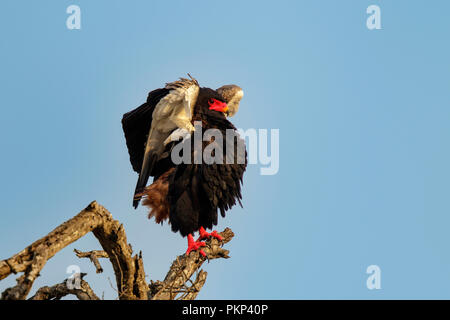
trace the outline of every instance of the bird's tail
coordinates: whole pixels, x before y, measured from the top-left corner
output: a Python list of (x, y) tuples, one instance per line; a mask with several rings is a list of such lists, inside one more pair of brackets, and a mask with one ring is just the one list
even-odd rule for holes
[(137, 189), (137, 186), (133, 197), (133, 205), (134, 209), (138, 209), (137, 208), (141, 199), (143, 195), (143, 189)]
[(148, 180), (148, 175), (147, 178), (143, 178), (142, 172), (141, 172), (135, 188), (133, 199), (133, 205), (134, 209), (138, 209), (137, 208), (141, 199), (143, 195), (144, 190)]
[(155, 155), (151, 155), (150, 154), (148, 163), (144, 163), (137, 182), (133, 198), (133, 207), (136, 209), (138, 206), (141, 199), (151, 173), (154, 165), (156, 161), (156, 157)]

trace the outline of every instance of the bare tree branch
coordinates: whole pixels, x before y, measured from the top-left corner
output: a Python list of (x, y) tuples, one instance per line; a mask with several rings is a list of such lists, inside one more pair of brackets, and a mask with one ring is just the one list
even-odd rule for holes
[(80, 300), (100, 300), (94, 292), (86, 281), (82, 279), (86, 274), (78, 274), (80, 281), (79, 286), (70, 286), (66, 283), (72, 279), (67, 279), (61, 283), (55, 285), (51, 287), (46, 286), (39, 289), (34, 296), (33, 296), (28, 300), (58, 300), (67, 295), (74, 295)]
[[(234, 237), (234, 233), (228, 228), (219, 234), (224, 238), (221, 242), (215, 238), (211, 238), (206, 241), (206, 247), (201, 248), (206, 254), (207, 258), (202, 257), (199, 252), (191, 252), (189, 256), (183, 255), (178, 256), (172, 264), (163, 282), (156, 282), (150, 285), (150, 294), (152, 300), (172, 300), (176, 298), (177, 294), (184, 292), (186, 289), (185, 285), (196, 271), (198, 271), (202, 265), (207, 259), (211, 260), (219, 258), (229, 258), (229, 251), (222, 248), (221, 243), (227, 243)], [(206, 272), (199, 278), (198, 276), (198, 285), (202, 286), (206, 280)], [(187, 295), (186, 298), (192, 297), (195, 298), (197, 294), (193, 295)]]
[(148, 285), (145, 281), (145, 275), (141, 253), (132, 257), (132, 248), (127, 242), (127, 238), (122, 224), (112, 218), (111, 214), (103, 207), (94, 202), (95, 209), (98, 211), (106, 212), (105, 220), (101, 228), (95, 228), (93, 232), (95, 236), (99, 241), (102, 247), (107, 254), (113, 266), (116, 277), (116, 281), (120, 299), (129, 300), (140, 299), (147, 300)]
[[(115, 220), (105, 208), (94, 201), (77, 215), (59, 226), (47, 235), (10, 258), (0, 262), (0, 281), (11, 274), (24, 273), (17, 280), (17, 285), (7, 289), (1, 294), (1, 299), (10, 300), (26, 299), (34, 282), (49, 259), (53, 257), (59, 251), (90, 232), (97, 238), (103, 249), (84, 252), (74, 249), (76, 255), (80, 258), (89, 258), (95, 266), (98, 274), (103, 270), (97, 258), (109, 258), (115, 274), (118, 295), (119, 299), (129, 300), (142, 299), (162, 300), (177, 299), (191, 300), (195, 299), (206, 281), (207, 273), (200, 269), (203, 263), (207, 260), (197, 252), (191, 252), (189, 256), (183, 255), (178, 256), (172, 264), (164, 280), (152, 282), (149, 286), (145, 280), (145, 274), (141, 252), (133, 256), (131, 245), (127, 243), (127, 238), (122, 224)], [(80, 299), (91, 300), (99, 299), (90, 288), (87, 282), (81, 279), (81, 285), (78, 289), (68, 288), (66, 281), (51, 287), (41, 287), (31, 299), (59, 299), (68, 294), (74, 294)], [(221, 233), (222, 241), (213, 238), (206, 240), (206, 247), (202, 248), (209, 260), (220, 258), (228, 258), (229, 251), (222, 248), (221, 244), (229, 242), (235, 234), (227, 228)], [(196, 277), (192, 280), (195, 273)]]
[(83, 252), (79, 250), (75, 249), (74, 250), (74, 251), (79, 258), (89, 258), (96, 268), (96, 273), (102, 273), (103, 269), (100, 264), (98, 258), (109, 258), (108, 254), (104, 251), (100, 250), (95, 250), (87, 252)]
[(4, 291), (1, 299), (25, 299), (39, 273), (49, 259), (62, 249), (82, 237), (89, 232), (93, 232), (97, 238), (110, 259), (116, 274), (116, 279), (120, 297), (124, 299), (147, 299), (147, 285), (140, 280), (145, 277), (141, 255), (132, 257), (131, 247), (127, 244), (126, 236), (122, 225), (117, 221), (113, 219), (111, 215), (105, 208), (94, 201), (76, 216), (61, 225), (44, 237), (38, 240), (14, 256), (0, 262), (0, 281), (12, 273), (25, 272), (22, 276), (17, 279), (17, 285)]
[(203, 270), (200, 270), (197, 275), (195, 280), (193, 281), (191, 286), (190, 287), (186, 287), (185, 293), (178, 298), (176, 299), (183, 300), (195, 300), (195, 299), (199, 293), (204, 284), (205, 284), (207, 276), (207, 272)]

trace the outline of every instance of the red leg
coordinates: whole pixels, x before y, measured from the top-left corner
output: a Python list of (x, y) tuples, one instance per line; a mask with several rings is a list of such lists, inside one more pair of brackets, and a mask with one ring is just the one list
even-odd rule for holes
[(199, 231), (200, 235), (197, 241), (209, 238), (210, 237), (214, 237), (218, 239), (219, 241), (223, 240), (222, 236), (219, 235), (217, 231), (215, 231), (215, 230), (210, 233), (206, 232), (204, 228), (202, 227), (200, 227)]
[[(206, 246), (206, 244), (205, 243), (198, 240), (196, 241), (194, 241), (192, 234), (189, 234), (188, 237), (188, 247), (186, 253), (187, 257), (191, 251), (195, 251), (202, 247)], [(200, 254), (205, 257), (206, 255), (203, 250), (200, 249)]]

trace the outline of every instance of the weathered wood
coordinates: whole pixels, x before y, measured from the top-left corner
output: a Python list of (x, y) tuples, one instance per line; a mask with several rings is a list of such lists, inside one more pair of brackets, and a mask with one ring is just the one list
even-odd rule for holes
[[(118, 294), (119, 299), (129, 300), (146, 299), (158, 300), (181, 299), (191, 300), (195, 299), (206, 281), (207, 273), (200, 269), (206, 259), (197, 252), (191, 252), (188, 257), (185, 254), (178, 256), (172, 264), (164, 280), (152, 282), (149, 286), (145, 279), (145, 274), (141, 252), (134, 255), (130, 244), (127, 243), (127, 239), (123, 225), (116, 221), (104, 207), (94, 201), (73, 218), (63, 223), (44, 237), (36, 241), (20, 252), (8, 259), (0, 261), (0, 281), (11, 274), (24, 273), (17, 280), (17, 285), (7, 289), (1, 294), (1, 299), (12, 300), (26, 299), (35, 280), (39, 275), (48, 260), (61, 250), (90, 232), (96, 237), (103, 249), (86, 252), (75, 250), (76, 255), (81, 258), (89, 257), (94, 264), (98, 273), (103, 271), (97, 258), (109, 258), (115, 274)], [(71, 289), (67, 287), (65, 282), (49, 287), (40, 288), (31, 299), (58, 299), (64, 295), (74, 294), (80, 299), (94, 300), (98, 298), (86, 282), (82, 280), (80, 288)], [(227, 227), (221, 234), (223, 242), (213, 238), (206, 240), (206, 247), (202, 248), (209, 260), (220, 258), (229, 258), (229, 252), (221, 247), (221, 244), (229, 242), (235, 234)], [(195, 280), (190, 279), (197, 272)]]
[(80, 300), (100, 300), (96, 294), (93, 291), (87, 282), (82, 279), (85, 274), (81, 274), (80, 284), (79, 288), (75, 287), (71, 287), (67, 285), (67, 281), (71, 279), (67, 279), (61, 283), (55, 285), (51, 287), (46, 286), (39, 289), (34, 296), (33, 296), (28, 300), (58, 300), (65, 296), (70, 295), (74, 295)]
[[(203, 257), (198, 251), (189, 253), (189, 256), (184, 255), (178, 256), (172, 264), (164, 280), (164, 281), (158, 283), (159, 287), (157, 291), (152, 294), (151, 299), (154, 300), (170, 300), (175, 299), (177, 294), (185, 288), (185, 285), (197, 270), (199, 270), (202, 265), (207, 259), (211, 260), (219, 258), (229, 258), (229, 251), (222, 248), (221, 245), (230, 241), (235, 236), (231, 229), (227, 228), (222, 232), (220, 234), (224, 240), (220, 241), (215, 238), (211, 238), (206, 241), (206, 247), (201, 247), (206, 254), (207, 258)], [(202, 277), (206, 281), (206, 273)], [(197, 296), (191, 295), (189, 296), (194, 298)]]
[(99, 258), (109, 258), (108, 254), (104, 251), (100, 250), (94, 250), (87, 252), (83, 252), (79, 250), (75, 249), (74, 250), (75, 254), (80, 258), (89, 258), (96, 268), (96, 272), (98, 273), (102, 273), (103, 272), (103, 268), (102, 268), (98, 259)]

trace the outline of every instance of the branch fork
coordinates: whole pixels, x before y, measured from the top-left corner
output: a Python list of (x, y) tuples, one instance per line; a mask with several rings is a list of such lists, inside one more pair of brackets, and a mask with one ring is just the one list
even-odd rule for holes
[[(97, 238), (103, 250), (96, 250), (85, 252), (75, 249), (75, 253), (78, 258), (89, 258), (96, 268), (96, 273), (102, 273), (103, 269), (100, 264), (99, 258), (108, 258), (112, 265), (115, 275), (119, 300), (165, 300), (176, 299), (191, 300), (195, 299), (206, 281), (207, 272), (200, 269), (206, 259), (197, 252), (192, 252), (187, 256), (183, 254), (176, 258), (163, 281), (151, 281), (149, 285), (145, 280), (145, 274), (142, 253), (134, 254), (130, 244), (128, 244), (126, 235), (123, 225), (113, 218), (109, 211), (94, 200), (76, 216), (60, 225), (44, 237), (36, 241), (17, 254), (8, 259), (0, 261), (0, 281), (12, 274), (23, 273), (17, 280), (17, 284), (13, 287), (7, 289), (1, 294), (1, 299), (8, 300), (23, 300), (28, 296), (33, 284), (48, 260), (61, 250), (90, 232)], [(46, 286), (39, 289), (30, 300), (42, 300), (59, 299), (66, 295), (71, 294), (82, 300), (100, 300), (83, 278), (87, 274), (80, 274), (80, 287), (69, 289), (66, 281), (50, 287)], [(231, 229), (227, 228), (219, 234), (223, 237), (222, 242), (214, 238), (206, 240), (206, 247), (202, 247), (209, 260), (220, 258), (229, 258), (229, 251), (222, 248), (222, 245), (230, 241), (234, 235)]]

